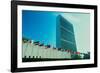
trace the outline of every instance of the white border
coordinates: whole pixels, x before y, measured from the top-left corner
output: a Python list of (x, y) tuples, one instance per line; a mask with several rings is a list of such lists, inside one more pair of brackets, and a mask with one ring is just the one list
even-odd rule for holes
[[(40, 6), (42, 7), (38, 6), (24, 6), (26, 5), (22, 6), (24, 5), (19, 5), (18, 8), (18, 13), (17, 11), (18, 15), (17, 13), (18, 17), (17, 21), (18, 23), (18, 29), (17, 27), (18, 37), (17, 35), (18, 39), (17, 47), (18, 45), (17, 52), (17, 58), (18, 66), (17, 64), (18, 68), (22, 68), (25, 67), (23, 68), (28, 67), (37, 67), (50, 66), (65, 65), (71, 65), (86, 64), (91, 64), (92, 63), (93, 65), (94, 61), (94, 10), (90, 9), (83, 9), (69, 8), (62, 8), (52, 7), (48, 7)], [(86, 13), (90, 13), (90, 49), (91, 47), (90, 52), (90, 57), (92, 57), (88, 60), (76, 60), (72, 61), (74, 60), (64, 61), (51, 61), (45, 62), (47, 61), (43, 62), (32, 62), (22, 63), (22, 47), (21, 49), (22, 43), (22, 10), (36, 10), (41, 11), (39, 10), (44, 11), (52, 11), (67, 12), (79, 12)]]

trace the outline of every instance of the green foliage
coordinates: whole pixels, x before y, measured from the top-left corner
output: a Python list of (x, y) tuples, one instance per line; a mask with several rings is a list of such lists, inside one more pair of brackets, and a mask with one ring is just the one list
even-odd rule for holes
[(80, 55), (74, 54), (73, 56), (72, 54), (72, 59), (81, 59), (81, 56)]

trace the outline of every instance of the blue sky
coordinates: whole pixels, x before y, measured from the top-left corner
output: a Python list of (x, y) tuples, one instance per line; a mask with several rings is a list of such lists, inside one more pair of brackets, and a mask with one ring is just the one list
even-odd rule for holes
[(56, 37), (55, 39), (56, 33), (56, 24), (55, 26), (56, 22), (56, 18), (58, 14), (59, 16), (59, 14), (63, 16), (66, 19), (73, 24), (74, 28), (76, 42), (77, 48), (78, 51), (81, 52), (85, 53), (89, 51), (90, 49), (90, 14), (88, 13), (74, 13), (68, 12), (70, 13), (65, 12), (67, 13), (59, 12), (53, 12), (39, 11), (23, 10), (22, 13), (22, 36), (25, 37), (26, 37), (33, 40), (40, 41), (40, 42), (45, 44), (49, 44), (55, 47), (56, 43), (55, 40), (56, 42)]
[(56, 28), (55, 30), (56, 26), (55, 23), (56, 25), (56, 18), (55, 14), (59, 14), (58, 13), (50, 12), (34, 11), (29, 11), (23, 10), (22, 17), (23, 17), (22, 20), (22, 33), (23, 37), (26, 37), (33, 40), (40, 41), (41, 43), (48, 44), (52, 44), (50, 45), (55, 46), (55, 38), (54, 38), (56, 35)]

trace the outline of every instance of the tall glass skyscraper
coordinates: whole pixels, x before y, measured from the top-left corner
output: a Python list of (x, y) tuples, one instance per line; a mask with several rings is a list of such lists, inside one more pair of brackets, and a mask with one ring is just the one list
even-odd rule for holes
[(57, 18), (57, 22), (56, 31), (56, 47), (59, 47), (66, 50), (69, 49), (67, 50), (75, 51), (76, 53), (77, 49), (75, 39), (74, 31), (73, 24), (71, 24), (68, 20), (63, 17), (64, 16), (59, 15)]

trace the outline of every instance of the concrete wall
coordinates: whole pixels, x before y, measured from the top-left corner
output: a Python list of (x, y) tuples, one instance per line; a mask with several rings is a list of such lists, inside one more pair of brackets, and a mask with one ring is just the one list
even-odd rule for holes
[(51, 47), (49, 48), (44, 47), (46, 46), (42, 46), (36, 45), (32, 43), (26, 42), (27, 43), (23, 43), (22, 48), (22, 57), (24, 58), (26, 55), (26, 58), (29, 58), (30, 55), (30, 58), (33, 58), (34, 55), (34, 58), (58, 58), (56, 59), (63, 58), (70, 59), (71, 58), (71, 54), (68, 52), (59, 50), (58, 52), (58, 49), (55, 49)]

